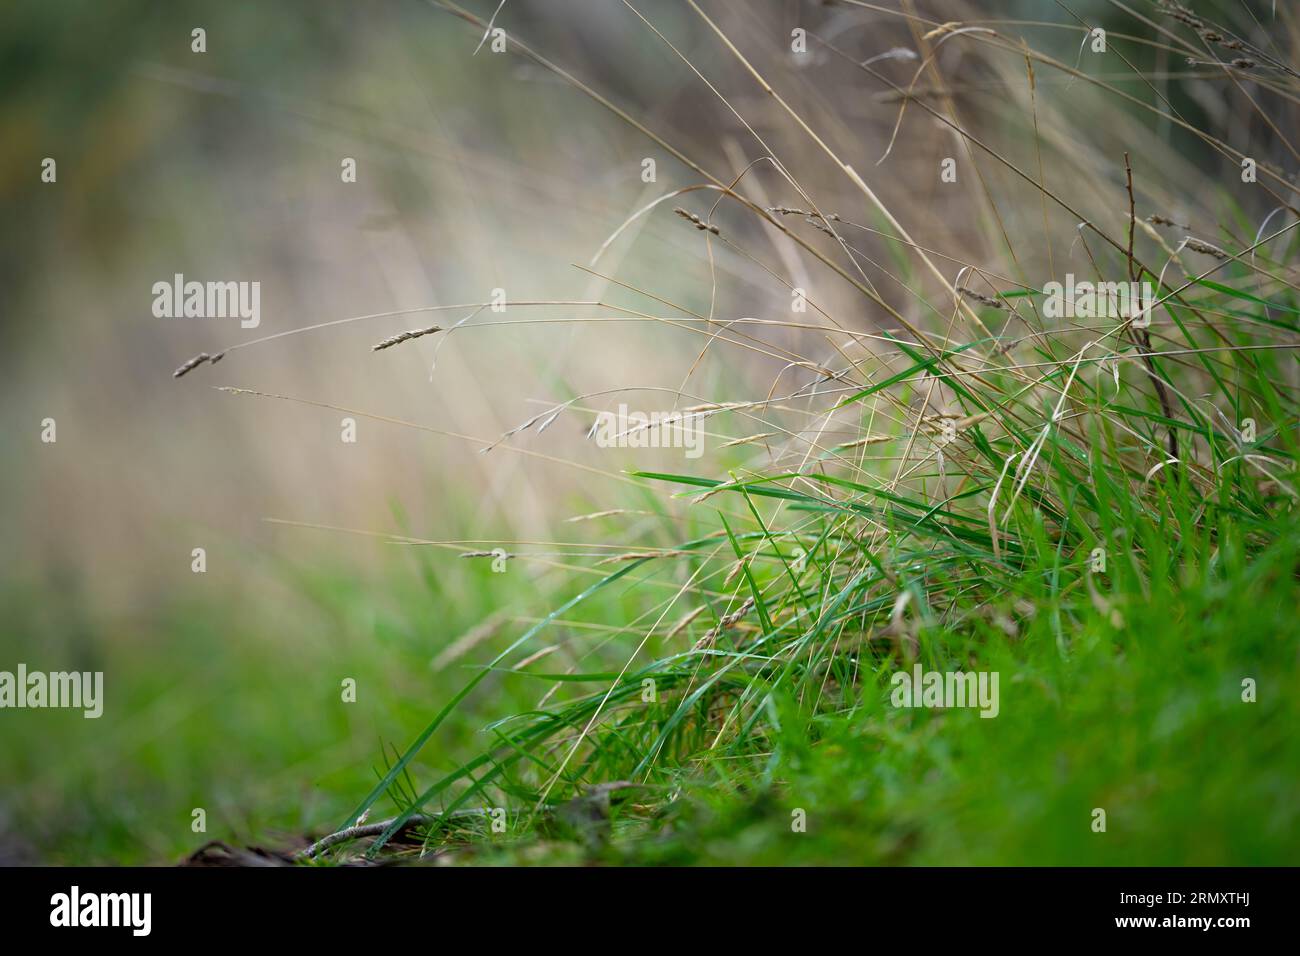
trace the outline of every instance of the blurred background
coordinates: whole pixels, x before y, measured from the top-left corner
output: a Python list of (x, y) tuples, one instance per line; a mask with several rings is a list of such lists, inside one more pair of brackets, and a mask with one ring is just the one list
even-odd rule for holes
[[(169, 862), (211, 838), (251, 841), (330, 828), (367, 791), (388, 743), (403, 746), (482, 661), (575, 588), (560, 543), (585, 554), (663, 539), (664, 522), (691, 527), (687, 506), (624, 481), (624, 471), (655, 464), (655, 453), (601, 450), (585, 437), (596, 411), (625, 402), (644, 411), (793, 390), (811, 380), (787, 356), (843, 368), (826, 337), (784, 328), (763, 335), (772, 353), (707, 346), (700, 329), (630, 318), (641, 316), (789, 316), (790, 291), (767, 270), (781, 269), (844, 328), (878, 333), (889, 320), (793, 242), (724, 203), (714, 221), (756, 258), (706, 237), (670, 211), (678, 205), (707, 218), (717, 193), (690, 192), (632, 220), (589, 272), (581, 269), (638, 209), (703, 177), (581, 91), (515, 49), (516, 37), (725, 182), (739, 176), (767, 144), (814, 192), (819, 205), (878, 229), (886, 224), (682, 3), (637, 6), (749, 123), (751, 130), (624, 4), (588, 0), (508, 0), (497, 16), (509, 52), (494, 54), (480, 27), (416, 0), (214, 3), (15, 0), (0, 10), (0, 417), (3, 421), (0, 668), (105, 671), (104, 717), (55, 710), (0, 713), (0, 862)], [(1019, 280), (1037, 288), (1083, 254), (1069, 218), (1044, 205), (998, 164), (972, 160), (948, 128), (912, 108), (884, 164), (900, 101), (869, 76), (810, 41), (806, 58), (790, 55), (790, 30), (802, 26), (862, 60), (927, 43), (889, 1), (881, 8), (807, 2), (702, 3), (785, 97), (867, 181), (952, 280), (961, 266), (943, 256), (1004, 268), (1003, 234), (1033, 236), (1013, 249)], [(1237, 169), (1182, 129), (1041, 69), (1035, 95), (1044, 158), (1024, 133), (1033, 104), (1022, 60), (953, 41), (938, 50), (958, 116), (1024, 168), (1037, 168), (1078, 208), (1113, 225), (1126, 213), (1115, 165), (1133, 144), (1142, 212), (1216, 223), (1169, 186), (1209, 174), (1230, 188)], [(987, 20), (1086, 72), (1107, 75), (1081, 52), (1079, 22), (1053, 3), (903, 4), (937, 22)], [(1220, 77), (1196, 78), (1178, 56), (1138, 45), (1128, 49), (1190, 120), (1217, 123), (1229, 143), (1261, 142)], [(260, 282), (261, 326), (244, 330), (235, 318), (155, 318), (152, 284), (185, 278)], [(909, 322), (948, 317), (935, 280), (896, 246), (862, 233), (860, 267)], [(489, 682), (420, 758), (429, 767), (481, 739), (483, 722), (536, 698)], [(804, 205), (769, 164), (747, 172), (743, 186), (767, 205)], [(171, 371), (191, 356), (358, 315), (374, 316), (247, 346), (178, 380)], [(457, 552), (497, 547), (538, 554), (500, 575)], [(586, 395), (541, 433), (534, 426), (485, 454), (481, 448), (555, 404)], [(772, 450), (739, 449), (684, 466), (712, 476)], [(1133, 28), (1110, 4), (1080, 0), (1070, 8), (1087, 22)], [(399, 330), (465, 324), (379, 353), (370, 346)], [(475, 311), (499, 287), (511, 302), (597, 302)], [(906, 86), (917, 62), (888, 57), (872, 67)], [(948, 154), (961, 160), (960, 189), (940, 183), (936, 163)], [(721, 424), (709, 447), (759, 430), (740, 419)], [(234, 385), (354, 411), (213, 390)], [(1148, 103), (1158, 92), (1118, 73), (1109, 80)], [(567, 521), (609, 508), (628, 511), (614, 520)], [(384, 538), (393, 533), (448, 545), (411, 547)], [(345, 677), (358, 680), (357, 703), (339, 702)], [(341, 441), (341, 418), (357, 418), (357, 442)], [(192, 832), (192, 808), (207, 810), (207, 834)], [(572, 654), (597, 637), (572, 626)], [(44, 418), (57, 422), (57, 443), (40, 442)], [(356, 183), (341, 181), (342, 159), (356, 159)], [(44, 158), (57, 161), (57, 182), (41, 182)], [(485, 21), (498, 4), (464, 0)], [(196, 547), (206, 549), (206, 573), (190, 570)], [(829, 239), (803, 227), (806, 240), (830, 253)], [(205, 30), (206, 53), (192, 52), (192, 29)]]

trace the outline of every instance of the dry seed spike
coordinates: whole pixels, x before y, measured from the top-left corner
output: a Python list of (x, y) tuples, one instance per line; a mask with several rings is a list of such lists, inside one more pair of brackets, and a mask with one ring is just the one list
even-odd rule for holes
[(377, 351), (389, 348), (407, 341), (437, 332), (442, 330), (442, 326), (434, 325), (427, 328), (402, 332), (392, 336), (372, 346), (372, 351)]
[(716, 235), (720, 234), (718, 227), (704, 221), (699, 216), (688, 211), (680, 207), (675, 207), (673, 211), (678, 215), (694, 224), (697, 229), (709, 232)]
[(222, 351), (212, 355), (206, 352), (202, 352), (188, 360), (175, 370), (173, 374), (173, 378), (179, 378), (201, 365), (206, 363), (215, 364), (221, 360), (227, 352)]

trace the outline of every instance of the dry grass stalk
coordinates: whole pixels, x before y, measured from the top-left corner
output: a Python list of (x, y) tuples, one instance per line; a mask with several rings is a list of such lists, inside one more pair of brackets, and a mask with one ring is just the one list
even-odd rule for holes
[(608, 517), (627, 515), (647, 515), (651, 514), (650, 512), (628, 509), (616, 508), (575, 516), (565, 519), (569, 523), (573, 523), (598, 519)]
[(718, 227), (704, 221), (699, 216), (688, 211), (680, 207), (675, 207), (673, 211), (678, 215), (694, 224), (697, 229), (709, 232), (716, 235), (720, 234)]
[(173, 374), (173, 378), (179, 378), (201, 365), (207, 363), (214, 364), (218, 362), (225, 356), (226, 352), (224, 350), (213, 355), (206, 352), (202, 352), (188, 360), (175, 370)]
[(899, 436), (885, 436), (877, 435), (875, 436), (867, 436), (856, 440), (836, 445), (834, 450), (846, 450), (895, 440)]
[(1147, 221), (1154, 225), (1180, 229), (1185, 231), (1189, 229), (1189, 226), (1180, 223), (1170, 218), (1157, 214), (1153, 214), (1147, 217)]
[(1184, 245), (1193, 251), (1225, 260), (1229, 258), (1228, 253), (1221, 249), (1205, 241), (1189, 236), (1184, 239)]
[(744, 618), (755, 605), (754, 597), (747, 597), (738, 610), (724, 616), (715, 628), (710, 628), (696, 645), (694, 649), (699, 649), (711, 642), (723, 631), (734, 626)]
[(778, 432), (764, 432), (729, 441), (719, 446), (725, 448), (738, 446), (752, 443), (760, 441), (776, 436)]
[(427, 328), (402, 332), (392, 336), (372, 346), (372, 352), (390, 348), (401, 343), (441, 331), (442, 327), (438, 325), (434, 325)]
[(1001, 310), (1007, 309), (1005, 303), (998, 299), (987, 296), (964, 287), (960, 287), (956, 290), (962, 295), (989, 307)]
[(600, 565), (638, 560), (686, 555), (691, 552), (676, 550), (665, 550), (661, 551), (635, 551), (622, 553), (605, 558), (596, 563)]

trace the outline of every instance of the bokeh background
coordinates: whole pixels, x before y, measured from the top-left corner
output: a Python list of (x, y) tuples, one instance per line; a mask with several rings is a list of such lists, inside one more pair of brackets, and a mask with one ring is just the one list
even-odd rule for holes
[[(4, 467), (0, 475), (0, 668), (104, 670), (105, 716), (49, 711), (0, 713), (0, 861), (170, 862), (210, 838), (256, 842), (329, 829), (371, 785), (387, 744), (404, 745), (492, 649), (573, 592), (575, 573), (561, 543), (585, 554), (659, 540), (662, 515), (688, 526), (688, 506), (629, 484), (622, 472), (656, 460), (597, 448), (584, 437), (595, 411), (625, 402), (650, 411), (673, 401), (661, 392), (604, 393), (484, 454), (480, 448), (554, 403), (618, 388), (682, 388), (685, 403), (758, 395), (800, 381), (780, 358), (706, 346), (700, 330), (636, 320), (612, 307), (559, 305), (477, 313), (458, 329), (375, 354), (370, 345), (400, 330), (463, 320), (474, 308), (363, 319), (253, 345), (175, 381), (171, 371), (189, 356), (336, 319), (486, 301), (499, 286), (511, 301), (598, 301), (655, 316), (684, 314), (633, 290), (644, 289), (684, 309), (724, 316), (788, 314), (790, 293), (755, 263), (716, 243), (711, 263), (699, 232), (670, 212), (675, 204), (705, 215), (713, 197), (695, 192), (635, 220), (595, 266), (615, 282), (579, 269), (638, 208), (702, 178), (582, 92), (524, 56), (475, 49), (482, 31), (430, 4), (405, 0), (185, 3), (15, 0), (0, 10), (0, 412)], [(863, 73), (823, 52), (790, 57), (789, 30), (802, 24), (864, 59), (920, 40), (902, 17), (867, 7), (775, 0), (704, 5), (922, 242), (969, 261), (996, 261), (1003, 231), (1073, 235), (1073, 226), (994, 164), (950, 190), (934, 174), (935, 156), (966, 156), (950, 131), (913, 109), (888, 160), (877, 168), (898, 116), (898, 101)], [(641, 10), (751, 123), (751, 131), (621, 2), (508, 0), (496, 23), (722, 178), (735, 178), (757, 154), (756, 133), (832, 208), (879, 227), (848, 184), (680, 3), (645, 3)], [(1041, 74), (1037, 94), (1047, 178), (1076, 204), (1113, 223), (1126, 211), (1112, 179), (1055, 169), (1104, 169), (1132, 148), (1145, 211), (1197, 216), (1172, 184), (1208, 175), (1229, 183), (1236, 172), (1192, 137), (1137, 110), (1118, 113), (1087, 84)], [(1024, 130), (1029, 103), (1023, 65), (949, 42), (941, 52), (961, 116), (1028, 169), (1039, 161)], [(822, 308), (850, 328), (878, 332), (882, 318), (793, 245), (723, 205), (721, 227), (806, 283)], [(155, 319), (151, 285), (173, 277), (261, 282), (261, 327), (244, 330), (235, 319)], [(1072, 65), (1080, 59), (1078, 23), (1052, 3), (920, 4), (936, 21), (996, 19)], [(1180, 78), (1183, 64), (1147, 48), (1134, 53), (1188, 117), (1217, 124), (1228, 142), (1260, 141), (1220, 79)], [(420, 759), (433, 768), (481, 738), (486, 718), (536, 703), (535, 692), (488, 681)], [(337, 409), (213, 390), (240, 386), (417, 423), (459, 438), (358, 416), (358, 442), (342, 443)], [(1035, 286), (1081, 250), (1061, 241), (1021, 246), (1022, 276)], [(909, 291), (871, 272), (886, 299), (912, 320), (925, 320), (937, 288), (923, 273)], [(768, 339), (813, 361), (843, 364), (823, 339), (786, 329)], [(539, 555), (500, 574), (458, 552), (498, 546)], [(802, 203), (766, 165), (744, 181), (773, 205)], [(1070, 7), (1089, 22), (1132, 26), (1108, 4), (1081, 0)], [(574, 621), (562, 656), (601, 638)], [(712, 475), (745, 460), (743, 449), (698, 465)], [(906, 84), (916, 65), (888, 59), (875, 67)], [(881, 264), (898, 252), (866, 235), (859, 247)], [(628, 511), (615, 522), (565, 520), (615, 507)], [(358, 680), (357, 703), (339, 702), (342, 678)], [(383, 538), (392, 533), (447, 544), (415, 547)], [(40, 443), (43, 418), (57, 420), (57, 443)], [(357, 183), (340, 181), (342, 158), (356, 158)], [(57, 160), (57, 183), (39, 181), (44, 157)], [(192, 548), (206, 548), (207, 573), (191, 572)], [(1155, 94), (1119, 75), (1113, 80), (1149, 102)], [(207, 810), (207, 834), (191, 831), (194, 807)], [(206, 53), (191, 52), (192, 28), (206, 30)], [(642, 182), (643, 158), (656, 159), (657, 182)], [(485, 19), (497, 3), (464, 1)]]

